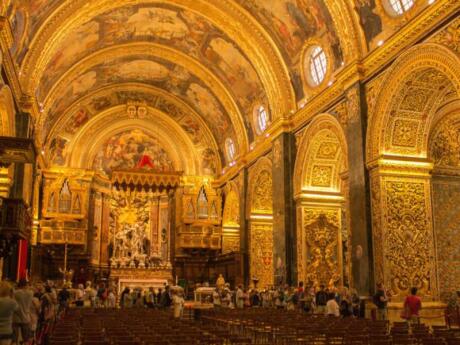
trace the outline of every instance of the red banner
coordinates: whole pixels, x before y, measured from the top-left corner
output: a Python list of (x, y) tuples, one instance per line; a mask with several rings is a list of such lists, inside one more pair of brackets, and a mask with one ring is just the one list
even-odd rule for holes
[(28, 249), (28, 241), (22, 239), (18, 241), (18, 255), (17, 276), (17, 280), (23, 279), (27, 279), (27, 271)]

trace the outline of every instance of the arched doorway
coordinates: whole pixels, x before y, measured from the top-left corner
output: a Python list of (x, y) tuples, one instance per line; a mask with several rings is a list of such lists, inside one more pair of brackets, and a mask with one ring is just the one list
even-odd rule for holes
[(249, 173), (249, 277), (250, 281), (258, 280), (258, 287), (263, 288), (274, 285), (274, 274), (275, 266), (273, 262), (273, 203), (272, 180), (272, 163), (267, 157), (261, 157)]
[[(374, 113), (369, 114), (371, 120), (367, 135), (367, 163), (370, 173), (373, 244), (375, 281), (384, 283), (391, 293), (393, 301), (402, 300), (406, 295), (411, 287), (417, 287), (421, 295), (435, 300), (439, 298), (439, 282), (441, 278), (438, 274), (436, 259), (435, 234), (433, 224), (433, 202), (432, 177), (433, 162), (428, 158), (430, 129), (434, 123), (441, 106), (458, 97), (460, 89), (459, 59), (455, 54), (445, 47), (435, 44), (422, 44), (409, 50), (398, 58), (388, 71), (382, 85), (393, 85), (383, 89), (376, 102)], [(440, 139), (432, 139), (432, 148), (443, 141)], [(436, 137), (436, 132), (431, 136)]]
[(304, 132), (298, 150), (294, 173), (294, 192), (296, 201), (297, 217), (297, 259), (298, 281), (302, 281), (308, 286), (341, 286), (345, 283), (349, 284), (350, 270), (350, 263), (348, 247), (350, 238), (347, 218), (346, 195), (347, 152), (346, 143), (341, 127), (333, 116), (327, 114), (323, 114), (316, 117)]

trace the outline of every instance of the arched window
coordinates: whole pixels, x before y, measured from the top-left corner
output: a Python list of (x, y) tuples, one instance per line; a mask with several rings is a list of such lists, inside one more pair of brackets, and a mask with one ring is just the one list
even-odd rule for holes
[(410, 9), (411, 9), (414, 4), (414, 0), (389, 0), (389, 4), (396, 15), (401, 15), (405, 12), (406, 12)]
[(235, 158), (236, 152), (235, 145), (232, 139), (231, 138), (227, 138), (225, 142), (227, 157), (230, 162), (232, 162)]
[(320, 46), (316, 46), (311, 49), (309, 57), (310, 57), (309, 67), (312, 86), (317, 86), (321, 84), (324, 80), (326, 75), (327, 69), (327, 58), (325, 52)]
[(71, 209), (71, 204), (72, 196), (69, 187), (68, 180), (65, 180), (60, 191), (59, 198), (59, 212), (62, 213), (69, 213)]
[(259, 134), (263, 133), (267, 128), (268, 126), (268, 122), (269, 120), (267, 111), (263, 105), (257, 105), (255, 109), (255, 116), (256, 124), (257, 128), (256, 129), (258, 133)]
[(200, 219), (207, 219), (208, 217), (208, 201), (204, 187), (201, 187), (200, 191), (198, 195), (197, 205), (198, 217)]

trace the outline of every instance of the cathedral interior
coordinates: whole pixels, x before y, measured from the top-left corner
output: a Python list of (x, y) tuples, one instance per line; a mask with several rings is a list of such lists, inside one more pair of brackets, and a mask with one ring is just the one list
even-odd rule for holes
[(413, 285), (434, 308), (460, 287), (460, 1), (452, 0), (4, 0), (0, 1), (0, 253), (3, 279), (57, 280), (84, 272), (89, 280), (153, 285), (168, 281), (183, 285), (215, 281), (221, 273), (230, 284), (273, 286), (303, 282), (307, 285), (352, 286), (363, 296), (371, 296), (378, 281), (385, 284), (395, 301), (401, 301)]

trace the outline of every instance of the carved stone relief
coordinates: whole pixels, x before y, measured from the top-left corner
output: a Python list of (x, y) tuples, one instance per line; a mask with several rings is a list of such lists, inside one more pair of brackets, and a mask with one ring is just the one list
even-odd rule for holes
[(383, 282), (391, 289), (391, 294), (396, 298), (403, 298), (408, 292), (411, 287), (417, 287), (422, 294), (436, 296), (436, 284), (434, 250), (434, 242), (431, 218), (430, 184), (428, 179), (384, 177), (373, 174), (371, 186), (372, 192), (373, 237), (375, 261), (376, 280)]
[(257, 177), (254, 187), (253, 201), (252, 210), (256, 212), (267, 212), (271, 213), (273, 208), (272, 191), (272, 177), (269, 171), (263, 170)]
[(445, 28), (438, 33), (433, 36), (430, 40), (432, 42), (441, 44), (453, 50), (458, 54), (460, 54), (460, 18), (456, 18), (455, 20), (450, 23), (450, 25)]
[(256, 221), (251, 223), (250, 238), (250, 278), (258, 278), (258, 287), (263, 288), (273, 285), (274, 281), (273, 250), (273, 227), (271, 223), (257, 222)]
[(440, 296), (443, 301), (448, 301), (454, 291), (458, 290), (460, 283), (460, 206), (460, 180), (457, 176), (443, 181), (433, 181), (433, 191), (434, 225), (436, 240)]
[(303, 210), (306, 245), (306, 283), (316, 286), (323, 284), (327, 286), (335, 286), (341, 282), (342, 275), (341, 274), (342, 267), (341, 252), (340, 215), (341, 209), (309, 208)]

